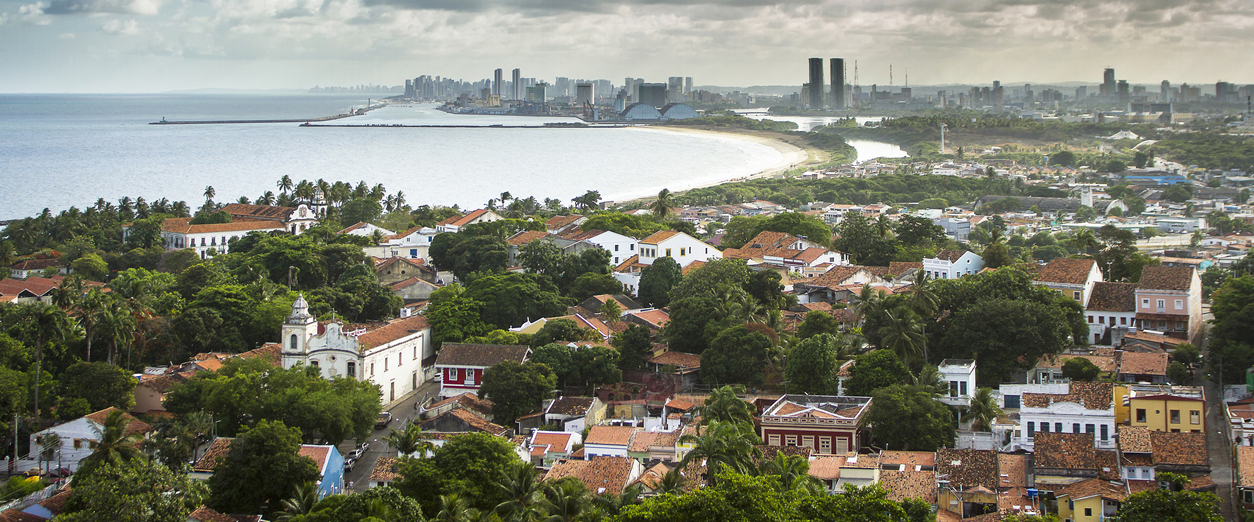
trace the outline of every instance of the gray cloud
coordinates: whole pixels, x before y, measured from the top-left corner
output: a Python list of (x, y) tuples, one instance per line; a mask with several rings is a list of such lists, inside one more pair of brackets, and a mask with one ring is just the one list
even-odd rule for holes
[(56, 15), (94, 13), (146, 14), (156, 14), (161, 4), (161, 0), (51, 0), (50, 4), (42, 10), (45, 14)]

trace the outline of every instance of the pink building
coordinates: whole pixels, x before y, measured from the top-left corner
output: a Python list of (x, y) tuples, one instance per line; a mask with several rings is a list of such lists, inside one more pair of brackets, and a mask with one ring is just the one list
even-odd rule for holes
[(1170, 336), (1188, 340), (1196, 345), (1200, 343), (1203, 331), (1202, 308), (1202, 285), (1197, 270), (1192, 267), (1147, 266), (1143, 270), (1136, 292), (1136, 324), (1141, 329), (1161, 331)]

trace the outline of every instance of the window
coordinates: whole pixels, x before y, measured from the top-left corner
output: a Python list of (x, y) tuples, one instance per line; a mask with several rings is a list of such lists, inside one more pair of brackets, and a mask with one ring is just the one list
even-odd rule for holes
[(814, 436), (802, 436), (802, 447), (810, 448), (814, 448), (815, 439)]
[(1127, 325), (1127, 317), (1121, 317), (1120, 320), (1120, 325)]
[(1170, 410), (1170, 424), (1180, 424), (1180, 410), (1174, 410)]
[(417, 360), (418, 351), (418, 347), (414, 345), (413, 350), (413, 360)]
[(831, 437), (819, 437), (819, 454), (831, 454)]
[(1092, 515), (1092, 508), (1084, 508), (1084, 516), (1087, 517), (1091, 517)]
[(1190, 410), (1190, 423), (1194, 425), (1200, 424), (1200, 412), (1196, 410)]
[(398, 367), (402, 366), (402, 358), (403, 354), (402, 353), (398, 353)]
[(1072, 428), (1072, 433), (1080, 433), (1081, 425), (1078, 423), (1073, 423)]
[(967, 385), (968, 385), (967, 381), (961, 381), (959, 382), (960, 394), (962, 396), (966, 396), (968, 392), (968, 390)]
[(1085, 428), (1086, 428), (1085, 432), (1091, 435), (1095, 434), (1095, 425), (1093, 424), (1087, 424)]
[(614, 250), (615, 252), (619, 251), (619, 247), (620, 245), (615, 244), (614, 246)]
[(1143, 423), (1147, 422), (1146, 409), (1136, 409), (1136, 422)]
[(296, 334), (292, 334), (290, 337), (290, 350), (294, 351), (298, 349), (298, 339)]
[(1109, 434), (1108, 432), (1109, 426), (1103, 423), (1100, 427), (1100, 437), (1103, 442), (1109, 440)]
[(672, 249), (668, 248), (665, 251), (665, 255), (668, 257), (672, 256)]
[(1063, 433), (1063, 423), (1057, 421), (1054, 425), (1054, 432), (1057, 433)]
[(1165, 310), (1165, 300), (1163, 299), (1160, 299), (1156, 300), (1156, 306), (1161, 312), (1161, 310)]
[(1254, 490), (1242, 490), (1242, 501), (1247, 504), (1254, 503)]
[(319, 361), (315, 360), (311, 360), (310, 363), (311, 366), (317, 368), (319, 367)]
[(1150, 306), (1150, 302), (1148, 298), (1143, 298), (1142, 301), (1142, 307), (1147, 308)]
[(1088, 323), (1092, 324), (1093, 322), (1093, 316), (1089, 315), (1087, 318)]
[(1175, 309), (1178, 310), (1183, 310), (1183, 300), (1179, 299), (1175, 299)]
[(1034, 437), (1035, 431), (1035, 422), (1027, 422), (1027, 437), (1030, 438)]
[(356, 363), (351, 361), (347, 363), (346, 376), (351, 377), (356, 377)]
[(1081, 292), (1079, 291), (1074, 291), (1073, 294), (1073, 298), (1077, 300), (1081, 300)]
[(797, 446), (797, 435), (785, 435), (785, 446)]
[(776, 434), (768, 435), (768, 444), (772, 446), (780, 446), (780, 435)]
[(1049, 428), (1050, 426), (1048, 422), (1042, 422), (1040, 425), (1040, 432), (1044, 433), (1048, 433), (1049, 432)]
[(950, 397), (954, 397), (958, 396), (958, 381), (950, 381), (949, 384), (950, 393)]
[(385, 361), (385, 366), (384, 371), (386, 372), (387, 370), (388, 372), (390, 359), (386, 357), (385, 356), (384, 363)]

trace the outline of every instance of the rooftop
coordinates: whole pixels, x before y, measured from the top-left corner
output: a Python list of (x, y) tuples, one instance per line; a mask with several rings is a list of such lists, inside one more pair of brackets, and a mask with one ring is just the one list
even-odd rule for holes
[(936, 473), (942, 476), (947, 476), (950, 485), (960, 490), (964, 490), (973, 487), (982, 487), (992, 489), (998, 488), (1000, 484), (998, 454), (994, 451), (940, 448), (936, 453)]
[(584, 444), (615, 445), (628, 446), (637, 428), (627, 426), (594, 426), (591, 429)]
[(613, 495), (619, 495), (630, 480), (635, 460), (627, 457), (594, 457), (590, 460), (571, 460), (565, 459), (558, 461), (544, 477), (545, 482), (556, 480), (567, 477), (573, 477), (583, 482), (591, 494), (597, 495), (607, 493)]
[(454, 343), (444, 343), (441, 348), (437, 357), (436, 366), (455, 366), (488, 367), (507, 360), (523, 364), (530, 352), (530, 347), (523, 345), (497, 345)]
[(1133, 283), (1113, 282), (1096, 282), (1092, 291), (1087, 310), (1092, 311), (1117, 312), (1136, 312), (1136, 307), (1135, 291), (1138, 284)]
[(1196, 275), (1196, 270), (1191, 267), (1147, 266), (1143, 269), (1141, 277), (1137, 285), (1138, 289), (1157, 290), (1190, 291), (1193, 279)]
[(1035, 280), (1041, 282), (1074, 285), (1082, 285), (1086, 283), (1091, 272), (1096, 265), (1096, 261), (1089, 259), (1057, 258), (1037, 270), (1035, 274)]
[(1046, 408), (1056, 402), (1070, 402), (1082, 405), (1088, 410), (1103, 410), (1110, 409), (1113, 404), (1113, 383), (1105, 382), (1087, 382), (1071, 381), (1069, 385), (1069, 394), (1064, 394), (1023, 393), (1022, 398), (1023, 407)]

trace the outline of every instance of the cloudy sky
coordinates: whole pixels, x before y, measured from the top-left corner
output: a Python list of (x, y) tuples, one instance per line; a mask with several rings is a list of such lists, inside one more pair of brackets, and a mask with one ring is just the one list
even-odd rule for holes
[(858, 59), (862, 84), (888, 84), (889, 63), (894, 67), (894, 84), (901, 84), (908, 69), (911, 84), (1100, 81), (1103, 66), (1115, 67), (1119, 77), (1135, 83), (1228, 81), (1254, 84), (1254, 0), (759, 0), (40, 0), (0, 1), (0, 92), (143, 92), (203, 88), (273, 89), (368, 83), (397, 85), (407, 77), (427, 74), (472, 80), (490, 77), (492, 69), (520, 67), (528, 77), (609, 78), (619, 85), (624, 75), (662, 81), (667, 76), (693, 76), (697, 84), (738, 85), (799, 84), (805, 81), (805, 59), (812, 56)]

